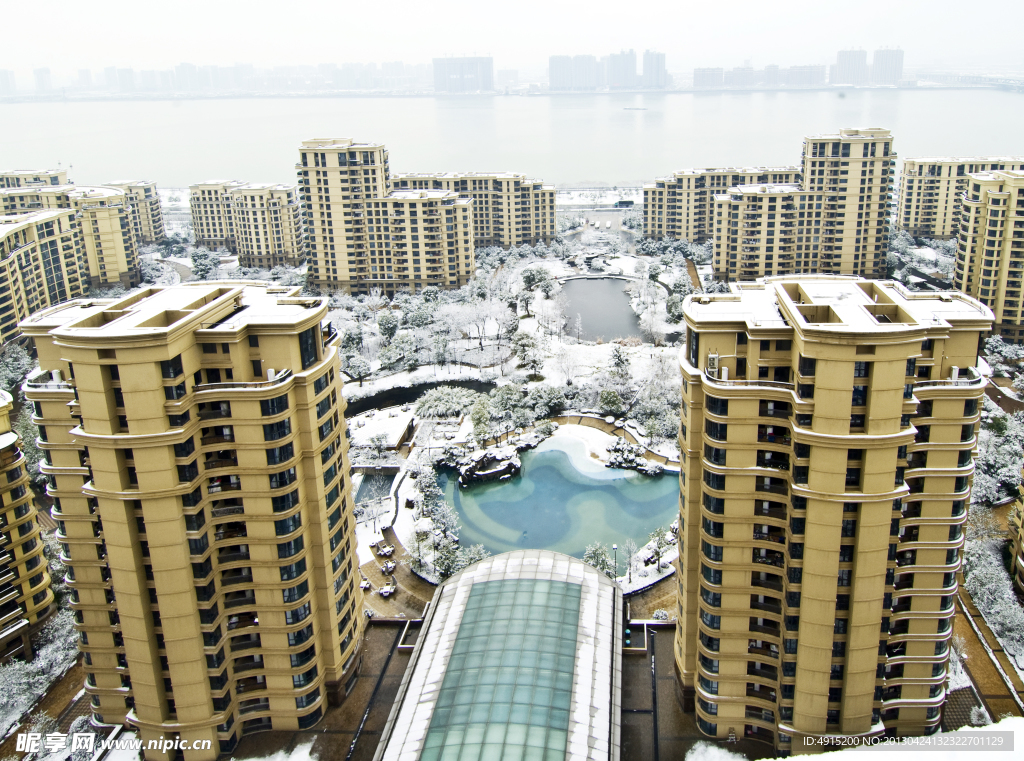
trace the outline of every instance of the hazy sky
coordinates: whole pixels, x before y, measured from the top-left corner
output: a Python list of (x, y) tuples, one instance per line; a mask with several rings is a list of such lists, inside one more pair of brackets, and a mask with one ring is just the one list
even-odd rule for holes
[(736, 66), (749, 59), (754, 66), (834, 62), (837, 49), (851, 48), (903, 47), (907, 66), (1024, 67), (1024, 47), (1020, 43), (1024, 2), (1005, 0), (976, 3), (948, 0), (890, 0), (886, 2), (832, 2), (828, 0), (741, 0), (702, 2), (560, 2), (549, 0), (518, 0), (514, 2), (433, 3), (420, 0), (306, 0), (299, 2), (252, 0), (176, 0), (172, 2), (105, 0), (43, 0), (21, 3), (4, 0), (2, 14), (5, 30), (0, 69), (15, 69), (23, 86), (33, 67), (49, 66), (55, 75), (106, 66), (166, 69), (183, 60), (198, 64), (252, 63), (258, 65), (401, 61), (422, 64), (439, 55), (493, 55), (496, 68), (544, 69), (549, 54), (603, 54), (623, 48), (652, 49), (666, 52), (669, 71), (685, 71), (697, 65)]

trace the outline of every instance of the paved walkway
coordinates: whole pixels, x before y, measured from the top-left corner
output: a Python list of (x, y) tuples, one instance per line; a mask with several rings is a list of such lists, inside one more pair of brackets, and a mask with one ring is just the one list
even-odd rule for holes
[[(967, 658), (964, 666), (972, 680), (986, 709), (995, 722), (1004, 716), (1024, 716), (1024, 711), (1014, 699), (1014, 692), (1020, 701), (1024, 701), (1024, 684), (964, 586), (961, 573), (960, 584), (956, 602), (958, 614), (954, 621), (954, 634), (962, 637), (966, 643)], [(988, 653), (979, 636), (979, 631), (992, 653)]]
[[(392, 527), (385, 527), (382, 532), (387, 543), (395, 545), (395, 553), (389, 558), (397, 563), (394, 573), (385, 577), (380, 566), (384, 559), (377, 557), (361, 566), (360, 571), (371, 583), (371, 589), (362, 590), (364, 607), (373, 611), (374, 616), (388, 618), (402, 618), (413, 619), (421, 617), (428, 602), (432, 599), (436, 587), (415, 574), (408, 568), (409, 554), (399, 540)], [(390, 582), (393, 578), (398, 587), (397, 592), (387, 598), (381, 597), (377, 591), (383, 584)]]

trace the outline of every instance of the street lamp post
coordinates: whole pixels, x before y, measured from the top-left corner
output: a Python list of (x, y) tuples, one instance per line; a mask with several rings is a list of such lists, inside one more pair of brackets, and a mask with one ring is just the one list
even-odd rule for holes
[(617, 544), (613, 543), (612, 547), (614, 555), (615, 574), (617, 578), (618, 573), (617, 558)]

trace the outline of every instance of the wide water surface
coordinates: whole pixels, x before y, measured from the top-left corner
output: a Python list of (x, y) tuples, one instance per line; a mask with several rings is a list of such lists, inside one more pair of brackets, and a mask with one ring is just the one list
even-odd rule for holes
[[(674, 474), (650, 477), (631, 471), (606, 468), (588, 456), (584, 443), (569, 436), (555, 436), (536, 449), (522, 454), (522, 473), (508, 481), (476, 484), (460, 490), (454, 478), (442, 477), (442, 486), (450, 503), (454, 504), (462, 524), (460, 537), (463, 544), (482, 544), (494, 554), (525, 548), (552, 550), (581, 558), (588, 544), (598, 541), (609, 547), (616, 542), (621, 550), (626, 539), (633, 538), (640, 547), (649, 540), (649, 533), (676, 520), (678, 510), (678, 479)], [(626, 558), (620, 551), (620, 568)]]
[[(3, 103), (0, 124), (0, 164), (7, 167), (73, 167), (72, 177), (81, 184), (108, 182), (121, 177), (153, 180), (163, 187), (183, 187), (215, 177), (294, 184), (299, 141), (313, 137), (348, 137), (387, 144), (392, 171), (516, 171), (554, 183), (638, 184), (686, 167), (799, 164), (803, 136), (849, 127), (876, 126), (892, 129), (899, 156), (1020, 154), (1020, 124), (1024, 123), (1024, 94), (993, 90), (907, 90), (865, 89), (840, 91), (585, 94), (548, 96), (316, 97), (89, 102)], [(999, 114), (993, 119), (942, 118), (955, 113)]]

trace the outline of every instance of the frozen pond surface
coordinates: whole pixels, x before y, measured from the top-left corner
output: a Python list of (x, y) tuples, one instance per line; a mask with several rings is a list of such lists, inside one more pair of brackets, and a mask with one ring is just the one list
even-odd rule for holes
[(484, 483), (458, 489), (454, 480), (442, 473), (441, 484), (449, 501), (455, 505), (462, 525), (460, 537), (463, 544), (482, 544), (493, 554), (526, 548), (549, 549), (581, 558), (588, 544), (598, 541), (609, 547), (618, 543), (620, 569), (625, 561), (623, 545), (627, 538), (633, 538), (640, 547), (648, 541), (650, 531), (667, 526), (678, 517), (678, 480), (675, 474), (649, 477), (634, 472), (607, 468), (589, 456), (585, 443), (571, 438), (555, 437), (545, 441), (535, 450), (523, 453), (521, 473), (509, 481)]

